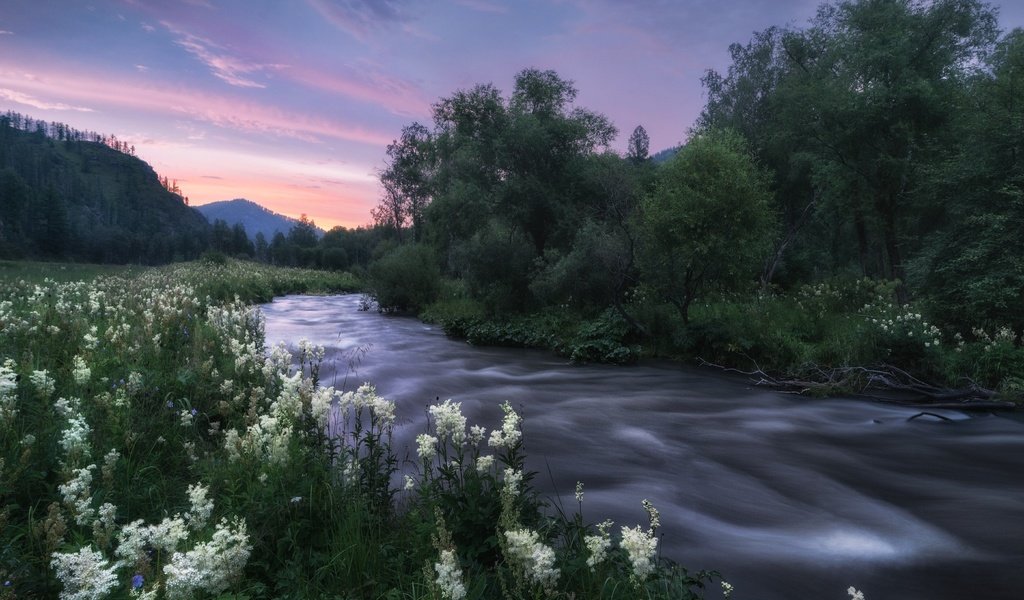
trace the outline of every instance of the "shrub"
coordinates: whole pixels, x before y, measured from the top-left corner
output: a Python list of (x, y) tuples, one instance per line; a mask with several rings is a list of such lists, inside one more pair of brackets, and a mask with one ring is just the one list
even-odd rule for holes
[(370, 284), (380, 309), (386, 312), (399, 311), (417, 312), (436, 298), (440, 288), (440, 273), (435, 257), (429, 247), (421, 244), (410, 244), (393, 248), (371, 265), (369, 270)]

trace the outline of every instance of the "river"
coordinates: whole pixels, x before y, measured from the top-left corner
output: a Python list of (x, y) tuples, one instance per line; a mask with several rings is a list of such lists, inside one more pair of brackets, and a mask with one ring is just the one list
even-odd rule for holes
[(477, 347), (446, 338), (439, 329), (411, 319), (358, 311), (358, 295), (328, 297), (288, 296), (263, 306), (268, 344), (305, 338), (328, 349), (320, 381), (350, 390), (368, 380), (381, 395), (395, 401), (400, 422), (395, 438), (399, 454), (414, 453), (413, 437), (425, 430), (425, 408), (437, 398), (459, 401), (470, 423), (493, 427), (501, 423), (500, 402), (507, 400), (522, 414), (528, 468), (537, 471), (536, 488), (573, 511), (575, 482), (585, 482), (584, 518), (591, 523), (612, 517), (618, 525), (647, 524), (641, 500), (647, 497), (661, 511), (660, 552), (690, 569), (717, 569), (737, 589), (732, 598), (743, 600), (847, 599), (846, 589), (853, 584), (871, 600), (1024, 600), (1024, 422), (1014, 416), (935, 411), (951, 420), (916, 418), (917, 409), (854, 399), (813, 399), (777, 393), (708, 370), (665, 363), (646, 363), (636, 366), (573, 365), (544, 351)]

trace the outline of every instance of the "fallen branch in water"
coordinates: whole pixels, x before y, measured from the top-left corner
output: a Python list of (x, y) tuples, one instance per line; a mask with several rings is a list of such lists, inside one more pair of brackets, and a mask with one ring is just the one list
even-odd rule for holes
[[(784, 392), (817, 396), (847, 394), (866, 396), (878, 400), (914, 406), (963, 410), (1013, 409), (1018, 407), (1013, 402), (998, 400), (995, 392), (980, 386), (971, 380), (966, 387), (956, 389), (941, 387), (927, 383), (892, 365), (880, 365), (876, 367), (850, 367), (822, 368), (816, 365), (810, 366), (803, 377), (776, 377), (765, 372), (755, 363), (755, 369), (750, 371), (727, 367), (698, 359), (701, 366), (713, 367), (726, 372), (736, 373), (755, 378), (754, 385), (770, 387)], [(907, 397), (880, 396), (878, 392), (894, 392)]]

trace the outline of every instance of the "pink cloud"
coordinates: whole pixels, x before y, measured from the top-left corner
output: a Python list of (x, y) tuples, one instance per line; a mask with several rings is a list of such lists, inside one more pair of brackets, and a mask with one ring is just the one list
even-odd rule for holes
[[(229, 96), (215, 95), (196, 90), (150, 82), (143, 83), (106, 76), (91, 78), (74, 73), (49, 70), (46, 76), (33, 75), (30, 79), (20, 72), (0, 71), (0, 82), (16, 88), (27, 88), (34, 93), (60, 95), (78, 102), (120, 107), (179, 117), (183, 116), (242, 132), (261, 133), (312, 141), (323, 141), (326, 137), (382, 146), (390, 142), (393, 136), (336, 120), (297, 113)], [(66, 109), (76, 109), (67, 105), (60, 105)]]
[(83, 112), (95, 112), (90, 108), (69, 105), (64, 103), (44, 101), (27, 94), (6, 88), (0, 88), (0, 97), (21, 104), (44, 110), (67, 110)]
[(341, 95), (373, 105), (380, 106), (397, 115), (405, 117), (424, 117), (430, 114), (430, 102), (419, 88), (401, 79), (385, 75), (378, 71), (368, 69), (360, 76), (349, 74), (341, 75), (303, 65), (285, 68), (282, 72), (283, 76), (301, 85)]
[(283, 65), (265, 64), (242, 59), (225, 52), (224, 48), (209, 40), (186, 32), (163, 20), (161, 24), (178, 37), (176, 43), (198, 59), (208, 67), (214, 76), (231, 85), (239, 87), (258, 88), (265, 88), (266, 85), (253, 80), (248, 75), (271, 69), (279, 69)]

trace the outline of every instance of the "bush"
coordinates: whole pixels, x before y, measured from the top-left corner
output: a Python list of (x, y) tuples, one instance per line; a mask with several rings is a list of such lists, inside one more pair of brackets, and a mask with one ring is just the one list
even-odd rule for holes
[(429, 247), (419, 244), (410, 244), (393, 248), (371, 265), (369, 271), (370, 285), (380, 310), (387, 312), (416, 312), (430, 303), (437, 297), (440, 287), (440, 273), (435, 257)]

